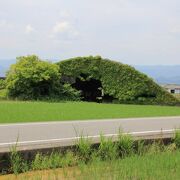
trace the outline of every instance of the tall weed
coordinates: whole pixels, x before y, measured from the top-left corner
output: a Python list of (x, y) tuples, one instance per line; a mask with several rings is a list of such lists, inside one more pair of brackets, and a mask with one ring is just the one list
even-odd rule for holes
[(106, 139), (102, 134), (100, 137), (100, 143), (97, 154), (101, 160), (111, 160), (116, 158), (117, 156), (117, 148), (115, 142), (114, 144), (111, 138)]
[(82, 136), (81, 136), (77, 143), (76, 148), (76, 153), (80, 161), (84, 161), (85, 163), (89, 161), (91, 159), (92, 151), (93, 151), (92, 149), (92, 145), (91, 141), (88, 137), (86, 138)]
[(24, 160), (21, 155), (17, 150), (17, 144), (11, 148), (10, 151), (10, 164), (11, 168), (10, 171), (11, 171), (15, 174), (17, 175), (18, 174), (22, 172), (25, 172), (29, 170), (28, 164), (27, 161)]
[(122, 131), (119, 130), (119, 132), (117, 144), (117, 148), (118, 154), (120, 157), (124, 157), (130, 155), (134, 152), (134, 142), (131, 136), (127, 134), (123, 134)]
[(174, 143), (175, 143), (177, 148), (180, 148), (180, 130), (176, 130), (175, 133), (174, 139)]

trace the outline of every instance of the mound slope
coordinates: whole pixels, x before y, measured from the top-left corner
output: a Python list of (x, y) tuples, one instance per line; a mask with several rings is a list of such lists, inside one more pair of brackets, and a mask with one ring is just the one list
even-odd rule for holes
[(171, 105), (176, 105), (180, 102), (173, 96), (167, 92), (163, 89), (150, 78), (146, 75), (138, 71), (134, 68), (128, 65), (106, 59), (103, 59), (99, 56), (94, 57), (90, 56), (88, 57), (79, 57), (66, 60), (59, 62), (58, 65), (60, 66), (61, 78), (61, 83), (69, 83), (74, 88), (81, 91), (82, 100), (89, 101), (111, 102), (126, 103), (150, 104)]

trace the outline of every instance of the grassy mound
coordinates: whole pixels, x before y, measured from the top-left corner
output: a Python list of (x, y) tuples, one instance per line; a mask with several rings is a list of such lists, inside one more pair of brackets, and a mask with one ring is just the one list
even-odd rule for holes
[(128, 65), (123, 64), (118, 62), (111, 61), (107, 59), (103, 59), (99, 56), (94, 57), (90, 56), (88, 57), (79, 57), (66, 60), (59, 62), (58, 65), (60, 66), (61, 78), (61, 82), (65, 83), (69, 83), (74, 88), (81, 91), (81, 95), (83, 100), (90, 101), (98, 101), (109, 102), (128, 103), (151, 104), (172, 105), (178, 105), (180, 102), (174, 97), (163, 89), (158, 85), (150, 78), (144, 74), (139, 72), (134, 68)]

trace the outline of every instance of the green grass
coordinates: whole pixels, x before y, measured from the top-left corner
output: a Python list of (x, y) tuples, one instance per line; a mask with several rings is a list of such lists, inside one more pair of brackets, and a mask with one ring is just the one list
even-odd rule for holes
[(180, 180), (180, 151), (177, 151), (171, 152), (162, 152), (154, 154), (146, 154), (142, 156), (135, 155), (121, 159), (116, 160), (106, 161), (95, 160), (89, 164), (82, 164), (77, 167), (71, 168), (56, 169), (47, 171), (38, 171), (17, 175), (19, 176), (12, 175), (4, 176), (0, 176), (0, 178), (5, 179), (12, 179), (10, 180), (19, 179), (35, 179), (33, 180), (40, 179), (49, 179), (54, 180), (59, 179), (92, 180), (90, 179), (105, 180), (113, 179), (134, 180)]
[(143, 156), (137, 156), (137, 155), (118, 160), (106, 162), (100, 162), (96, 161), (89, 165), (82, 168), (81, 169), (81, 178), (78, 179), (87, 179), (85, 180), (92, 179), (124, 179), (122, 180), (130, 179), (128, 180), (132, 179), (139, 180), (137, 179), (150, 180), (165, 180), (163, 179), (170, 180), (174, 179), (172, 180), (180, 179), (180, 152), (178, 151), (173, 153), (167, 152), (155, 154), (147, 154)]
[(5, 123), (28, 122), (52, 121), (75, 120), (99, 119), (117, 118), (121, 118), (144, 117), (168, 116), (180, 116), (180, 107), (159, 106), (147, 105), (131, 105), (109, 104), (88, 103), (86, 102), (70, 102), (60, 103), (38, 102), (31, 102), (9, 101), (0, 101), (0, 123)]

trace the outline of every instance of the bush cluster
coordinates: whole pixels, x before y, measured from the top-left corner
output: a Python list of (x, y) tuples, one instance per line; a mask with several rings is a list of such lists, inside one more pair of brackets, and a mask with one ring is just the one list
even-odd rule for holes
[(73, 99), (77, 100), (79, 95), (78, 91), (77, 91), (67, 84), (64, 84), (60, 83), (60, 78), (61, 74), (60, 73), (59, 68), (57, 65), (50, 62), (44, 61), (40, 59), (37, 56), (33, 55), (31, 56), (21, 57), (17, 58), (17, 63), (11, 66), (9, 72), (8, 70), (6, 81), (7, 85), (8, 95), (9, 97), (14, 98), (25, 100), (64, 100)]

